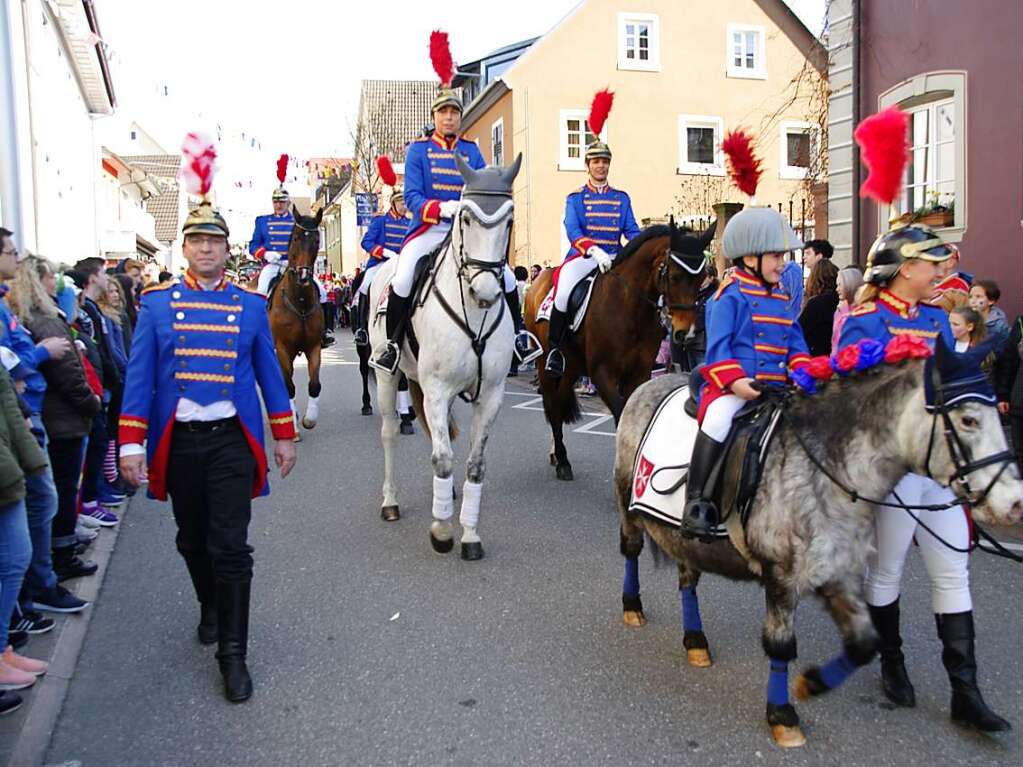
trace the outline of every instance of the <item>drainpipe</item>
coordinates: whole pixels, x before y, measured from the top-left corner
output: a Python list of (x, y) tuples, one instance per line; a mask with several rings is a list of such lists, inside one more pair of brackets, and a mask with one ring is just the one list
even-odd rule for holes
[(9, 3), (4, 1), (0, 6), (0, 133), (8, 138), (0, 143), (0, 206), (3, 212), (4, 225), (15, 230), (15, 239), (22, 242), (24, 227), (24, 216), (21, 203), (21, 187), (17, 143), (16, 98), (13, 55), (11, 40), (11, 23)]
[[(861, 120), (861, 23), (861, 0), (852, 0), (852, 69), (852, 122), (854, 130)], [(861, 235), (860, 226), (862, 203), (858, 195), (861, 183), (861, 169), (859, 145), (853, 140), (852, 153), (852, 244), (852, 262), (862, 267), (865, 263), (860, 246)]]

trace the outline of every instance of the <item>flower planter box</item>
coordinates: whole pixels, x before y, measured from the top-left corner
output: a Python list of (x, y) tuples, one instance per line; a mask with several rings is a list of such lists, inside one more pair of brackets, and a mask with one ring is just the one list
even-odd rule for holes
[(906, 213), (899, 217), (898, 221), (903, 224), (914, 223), (918, 223), (933, 227), (951, 227), (954, 223), (954, 211), (937, 211), (918, 217), (912, 212)]

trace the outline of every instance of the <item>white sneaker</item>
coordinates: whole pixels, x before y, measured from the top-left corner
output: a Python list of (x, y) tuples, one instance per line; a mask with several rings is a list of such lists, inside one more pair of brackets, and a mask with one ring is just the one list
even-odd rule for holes
[(98, 526), (96, 527), (90, 527), (86, 524), (79, 521), (76, 525), (75, 532), (76, 536), (79, 540), (90, 541), (95, 539), (99, 534)]
[(77, 518), (76, 527), (80, 525), (88, 529), (98, 529), (103, 526), (96, 520), (85, 513), (80, 513)]

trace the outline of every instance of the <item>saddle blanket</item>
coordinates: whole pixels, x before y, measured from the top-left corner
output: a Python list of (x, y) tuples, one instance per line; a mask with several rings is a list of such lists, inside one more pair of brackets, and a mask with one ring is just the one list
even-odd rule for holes
[[(572, 317), (570, 328), (572, 332), (577, 332), (585, 317), (589, 302), (593, 291), (594, 279), (589, 279), (584, 297)], [(536, 321), (549, 321), (554, 302), (554, 287), (552, 287), (541, 303), (537, 310)], [(574, 304), (570, 299), (569, 308), (571, 313)]]
[(685, 412), (684, 405), (689, 395), (688, 386), (682, 386), (666, 396), (656, 411), (640, 444), (633, 472), (630, 510), (645, 514), (657, 521), (678, 527), (681, 523), (685, 502), (685, 482), (689, 461), (699, 428), (697, 421)]

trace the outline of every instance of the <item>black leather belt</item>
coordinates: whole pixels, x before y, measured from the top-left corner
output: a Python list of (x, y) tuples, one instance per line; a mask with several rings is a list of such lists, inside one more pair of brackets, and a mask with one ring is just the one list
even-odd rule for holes
[(235, 415), (229, 418), (210, 421), (176, 421), (174, 427), (177, 430), (202, 433), (207, 433), (217, 431), (237, 424), (238, 420)]

